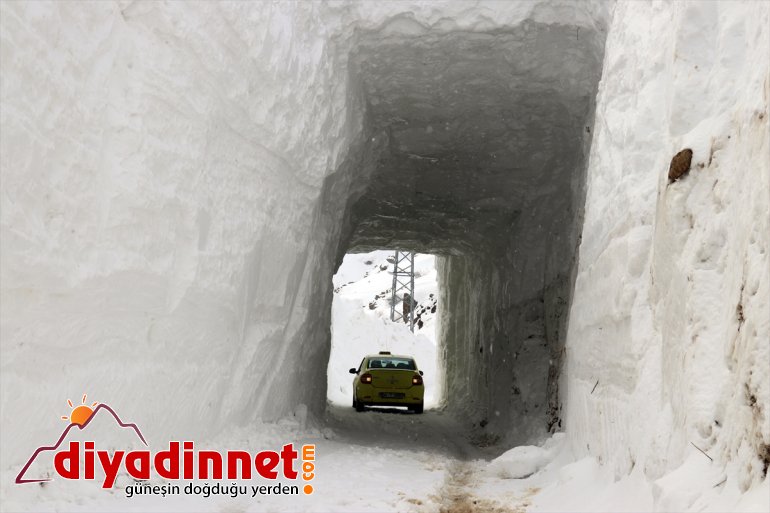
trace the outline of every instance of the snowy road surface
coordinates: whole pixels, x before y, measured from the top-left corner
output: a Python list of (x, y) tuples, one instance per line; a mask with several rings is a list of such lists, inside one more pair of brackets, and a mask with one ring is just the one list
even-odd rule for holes
[(138, 496), (127, 498), (124, 489), (131, 482), (126, 475), (120, 475), (115, 490), (102, 490), (93, 482), (66, 483), (57, 480), (44, 486), (16, 487), (5, 490), (4, 506), (10, 510), (39, 511), (175, 511), (186, 509), (224, 511), (323, 511), (343, 510), (358, 511), (468, 511), (468, 504), (487, 504), (483, 511), (520, 511), (528, 500), (510, 502), (511, 497), (505, 496), (505, 503), (479, 496), (472, 491), (480, 483), (476, 476), (484, 466), (483, 459), (491, 454), (492, 450), (477, 447), (463, 432), (458, 421), (440, 411), (430, 410), (419, 416), (399, 409), (370, 409), (360, 414), (351, 408), (329, 406), (325, 427), (315, 429), (302, 415), (273, 424), (262, 424), (254, 428), (240, 430), (202, 445), (220, 448), (247, 448), (254, 451), (288, 442), (317, 444), (317, 476), (313, 482), (315, 493), (309, 497), (265, 496), (261, 498), (239, 497)]
[[(219, 511), (223, 512), (292, 511), (359, 511), (366, 512), (407, 511), (415, 513), (561, 511), (768, 511), (767, 483), (743, 494), (734, 481), (723, 482), (723, 472), (693, 448), (683, 466), (651, 484), (638, 467), (629, 475), (618, 478), (593, 458), (576, 459), (561, 432), (539, 446), (516, 447), (497, 457), (504, 448), (486, 444), (484, 436), (472, 436), (459, 420), (441, 411), (431, 410), (419, 415), (392, 409), (371, 409), (359, 414), (351, 407), (329, 406), (324, 419), (309, 419), (304, 408), (276, 423), (266, 423), (228, 431), (226, 435), (196, 445), (200, 447), (257, 451), (287, 443), (317, 445), (317, 477), (312, 481), (315, 491), (311, 496), (194, 496), (179, 495), (126, 497), (125, 487), (133, 482), (122, 472), (113, 490), (103, 490), (93, 481), (70, 482), (54, 481), (45, 485), (2, 487), (3, 511)], [(709, 483), (711, 491), (703, 494), (703, 482)], [(4, 483), (13, 477), (4, 473)]]
[[(500, 454), (501, 448), (485, 445), (483, 437), (469, 435), (458, 420), (441, 411), (431, 410), (419, 415), (396, 409), (370, 409), (363, 413), (357, 413), (352, 408), (330, 407), (328, 411), (329, 425), (335, 432), (335, 442), (347, 444), (347, 449), (360, 455), (364, 468), (375, 469), (386, 467), (385, 471), (375, 473), (374, 486), (375, 499), (361, 497), (353, 509), (364, 508), (373, 499), (381, 510), (429, 512), (464, 512), (475, 511), (498, 512), (519, 512), (531, 505), (531, 498), (539, 489), (529, 486), (513, 487), (503, 484), (507, 481), (485, 474), (489, 460)], [(356, 481), (357, 485), (368, 481), (364, 478)], [(381, 478), (382, 490), (377, 484)]]
[(375, 441), (377, 446), (389, 450), (421, 450), (454, 458), (464, 458), (473, 452), (472, 447), (464, 436), (457, 420), (438, 410), (428, 410), (421, 414), (416, 414), (400, 408), (367, 408), (365, 412), (357, 412), (351, 407), (330, 406), (327, 412), (329, 426), (335, 433), (337, 439), (354, 445), (369, 446)]

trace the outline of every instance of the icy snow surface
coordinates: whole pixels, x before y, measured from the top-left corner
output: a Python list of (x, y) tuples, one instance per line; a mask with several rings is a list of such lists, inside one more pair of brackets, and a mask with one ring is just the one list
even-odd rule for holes
[[(219, 510), (486, 511), (623, 510), (770, 511), (770, 121), (770, 4), (763, 2), (409, 2), (148, 3), (2, 2), (0, 6), (0, 495), (3, 510)], [(180, 438), (211, 447), (259, 449), (291, 440), (318, 444), (317, 494), (297, 502), (271, 497), (267, 502), (146, 498), (127, 503), (120, 488), (104, 493), (92, 482), (15, 486), (13, 479), (32, 449), (59, 436), (67, 402), (86, 392), (139, 424), (152, 447)], [(437, 404), (451, 395), (455, 402), (420, 416), (387, 412), (356, 413), (346, 403), (345, 385), (325, 380), (355, 364), (330, 358), (333, 315), (344, 343), (354, 343), (353, 323), (371, 322), (373, 336), (361, 344), (411, 344), (383, 324), (381, 305), (371, 312), (359, 302), (382, 288), (372, 280), (335, 294), (331, 278), (351, 243), (385, 248), (384, 241), (436, 247), (441, 315), (435, 322)], [(422, 227), (411, 208), (421, 182), (441, 192), (442, 175), (423, 182), (409, 178), (437, 159), (410, 150), (433, 145), (451, 161), (452, 134), (441, 140), (429, 117), (467, 110), (477, 85), (489, 85), (485, 115), (447, 183), (458, 197), (430, 198)], [(465, 56), (462, 70), (441, 70), (466, 87), (444, 88), (438, 102), (424, 101), (418, 53), (403, 52), (408, 39), (428, 41), (427, 49)], [(371, 93), (383, 81), (359, 59), (408, 56), (410, 73), (390, 77), (407, 99)], [(506, 107), (507, 60), (537, 80), (531, 95)], [(684, 147), (693, 149), (692, 170), (673, 184), (666, 179), (670, 158)], [(484, 45), (524, 42), (540, 53), (491, 51), (497, 59), (480, 66)], [(415, 195), (405, 206), (366, 195), (396, 185)], [(486, 132), (512, 165), (492, 164)], [(400, 167), (395, 183), (377, 166), (385, 156)], [(402, 111), (419, 114), (421, 130), (403, 129)], [(546, 43), (568, 44), (576, 58), (564, 59)], [(467, 171), (479, 161), (488, 172), (483, 182)], [(499, 121), (514, 118), (510, 145)], [(410, 230), (399, 233), (399, 214), (408, 218)], [(106, 444), (131, 443), (104, 432)], [(603, 63), (593, 116), (593, 90)], [(521, 123), (537, 126), (536, 140)], [(442, 225), (441, 211), (457, 214)], [(519, 439), (522, 449), (500, 442)]]

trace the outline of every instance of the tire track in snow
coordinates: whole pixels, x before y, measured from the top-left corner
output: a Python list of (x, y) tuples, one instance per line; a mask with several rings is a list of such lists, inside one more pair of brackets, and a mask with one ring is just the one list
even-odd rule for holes
[(439, 505), (438, 513), (524, 513), (531, 504), (530, 497), (540, 490), (532, 489), (522, 497), (515, 499), (516, 503), (506, 503), (477, 496), (474, 490), (477, 490), (478, 480), (477, 474), (482, 468), (480, 461), (455, 461), (448, 470), (443, 487), (439, 491), (437, 495), (432, 495), (431, 499)]
[[(330, 406), (327, 410), (328, 425), (334, 432), (335, 440), (357, 446), (376, 447), (404, 452), (404, 457), (411, 457), (428, 471), (442, 470), (444, 474), (440, 484), (419, 494), (407, 487), (398, 492), (397, 508), (402, 511), (406, 509), (421, 513), (524, 513), (531, 504), (530, 498), (540, 490), (531, 488), (521, 495), (502, 494), (502, 501), (488, 499), (478, 492), (486, 459), (491, 453), (478, 445), (457, 419), (445, 412), (430, 409), (421, 416), (394, 410), (369, 410), (363, 413), (356, 412), (349, 408)], [(428, 457), (415, 457), (417, 451)]]

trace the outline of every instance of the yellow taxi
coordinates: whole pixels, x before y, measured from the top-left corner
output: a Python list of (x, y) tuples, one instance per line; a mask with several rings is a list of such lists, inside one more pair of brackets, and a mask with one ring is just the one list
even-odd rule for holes
[(386, 351), (382, 351), (377, 354), (364, 357), (358, 368), (351, 368), (349, 372), (356, 375), (353, 381), (353, 407), (359, 412), (364, 411), (366, 406), (396, 406), (407, 407), (415, 413), (423, 413), (424, 393), (423, 372), (417, 368), (415, 360), (410, 356), (394, 355)]

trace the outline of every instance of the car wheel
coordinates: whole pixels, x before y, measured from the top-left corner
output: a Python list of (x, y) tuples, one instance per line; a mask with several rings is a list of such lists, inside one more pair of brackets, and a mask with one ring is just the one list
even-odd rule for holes
[(364, 410), (364, 405), (358, 401), (356, 399), (354, 395), (353, 404), (353, 405), (356, 411), (359, 412), (363, 412)]
[(424, 407), (423, 403), (419, 403), (419, 404), (409, 408), (415, 413), (419, 414), (423, 413), (423, 409)]

